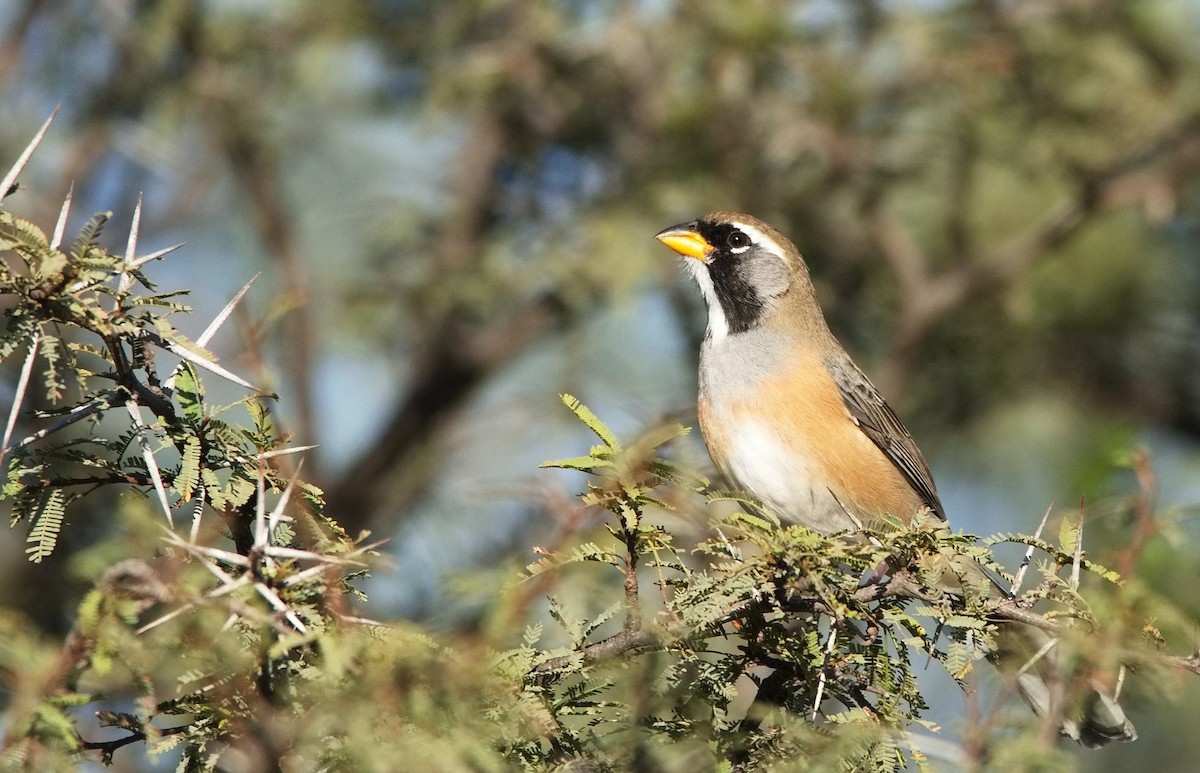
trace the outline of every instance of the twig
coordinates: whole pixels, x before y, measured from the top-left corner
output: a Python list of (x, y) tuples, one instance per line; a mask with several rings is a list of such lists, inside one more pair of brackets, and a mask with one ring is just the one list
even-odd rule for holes
[(557, 657), (543, 662), (534, 668), (532, 676), (537, 683), (545, 685), (557, 681), (558, 673), (565, 669), (577, 660), (586, 665), (591, 665), (623, 655), (660, 648), (662, 644), (660, 638), (644, 629), (632, 632), (625, 630), (607, 638), (584, 647), (569, 655)]
[(626, 613), (624, 630), (628, 633), (635, 634), (641, 630), (642, 624), (642, 619), (640, 607), (637, 571), (638, 561), (636, 528), (626, 528), (624, 533), (627, 550), (625, 561), (626, 565), (623, 582)]
[[(103, 758), (110, 759), (116, 750), (130, 744), (147, 740), (147, 733), (143, 731), (132, 731), (129, 735), (107, 741), (86, 741), (81, 737), (77, 736), (81, 748), (90, 751), (100, 751)], [(157, 735), (168, 736), (186, 732), (192, 727), (192, 722), (181, 726), (160, 729), (156, 728)]]
[(818, 680), (817, 688), (811, 713), (810, 721), (815, 722), (822, 702), (827, 681), (827, 673), (828, 665), (836, 645), (837, 620), (831, 618), (829, 635), (827, 641)]
[[(553, 683), (557, 678), (557, 674), (577, 660), (589, 665), (630, 653), (670, 647), (676, 631), (673, 627), (662, 629), (662, 634), (650, 633), (640, 629), (640, 617), (634, 625), (627, 616), (626, 628), (619, 633), (579, 649), (572, 654), (551, 659), (540, 664), (533, 669), (533, 678), (541, 684)], [(862, 586), (851, 597), (857, 603), (868, 603), (890, 597), (910, 598), (935, 603), (942, 600), (923, 590), (906, 569), (895, 572), (886, 582)], [(995, 619), (1018, 622), (1051, 632), (1065, 632), (1069, 627), (1067, 623), (1049, 619), (1022, 606), (1018, 599), (1001, 599), (989, 605), (988, 614)], [(747, 615), (758, 603), (752, 600), (742, 600), (729, 609), (719, 619), (730, 621)], [(1189, 659), (1180, 659), (1172, 665), (1190, 670), (1200, 675), (1200, 652)], [(824, 605), (810, 596), (796, 600), (794, 606), (804, 606), (824, 611)], [(625, 591), (629, 599), (628, 585)]]
[(1075, 544), (1073, 554), (1071, 575), (1070, 576), (1070, 586), (1072, 590), (1077, 591), (1079, 584), (1082, 552), (1084, 521), (1084, 500), (1081, 496), (1077, 520)]
[(100, 409), (108, 407), (108, 401), (100, 398), (76, 407), (53, 423), (24, 438), (15, 444), (14, 448), (21, 448), (46, 436), (64, 428), (90, 415)]
[(586, 666), (624, 654), (653, 648), (660, 643), (658, 637), (644, 630), (640, 606), (637, 571), (638, 563), (637, 541), (638, 537), (636, 528), (625, 527), (622, 534), (626, 547), (625, 565), (623, 583), (626, 612), (623, 630), (615, 635), (582, 648), (571, 655), (554, 658), (537, 665), (533, 671), (534, 681), (544, 685), (557, 681), (558, 674), (578, 659)]
[(1119, 553), (1116, 560), (1116, 569), (1123, 578), (1132, 576), (1146, 544), (1158, 531), (1154, 513), (1157, 489), (1156, 478), (1150, 464), (1149, 454), (1143, 447), (1133, 452), (1132, 466), (1138, 486), (1138, 492), (1133, 504), (1134, 525), (1133, 532), (1126, 548)]

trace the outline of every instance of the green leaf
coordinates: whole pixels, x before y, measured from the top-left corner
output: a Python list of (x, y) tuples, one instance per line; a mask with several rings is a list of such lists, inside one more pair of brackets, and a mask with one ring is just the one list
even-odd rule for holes
[(252, 478), (242, 474), (231, 475), (229, 482), (220, 496), (227, 504), (237, 507), (247, 502), (256, 490), (256, 481)]
[(33, 514), (34, 523), (27, 540), (29, 546), (25, 551), (30, 561), (36, 563), (51, 555), (56, 545), (58, 535), (62, 527), (65, 509), (65, 495), (62, 489), (54, 488), (44, 492)]
[(207, 467), (200, 468), (200, 477), (206, 492), (207, 497), (213, 508), (220, 510), (226, 508), (226, 500), (221, 482), (219, 477), (215, 471)]
[(772, 532), (776, 530), (780, 527), (780, 523), (777, 518), (768, 519), (746, 512), (740, 511), (732, 514), (728, 517), (729, 522), (734, 523), (743, 523), (764, 532)]
[(1074, 555), (1080, 535), (1079, 532), (1078, 521), (1072, 518), (1065, 517), (1060, 521), (1058, 538), (1059, 540), (1059, 547), (1062, 552), (1069, 555)]
[(250, 414), (256, 434), (264, 439), (273, 434), (274, 430), (270, 407), (266, 399), (252, 398), (246, 401), (246, 410)]
[(564, 393), (559, 396), (562, 401), (580, 420), (610, 448), (615, 451), (621, 451), (621, 445), (612, 431), (588, 408), (572, 395)]
[(61, 400), (66, 389), (65, 367), (62, 342), (57, 336), (43, 334), (39, 351), (46, 365), (43, 375), (47, 399), (54, 403)]
[(194, 435), (188, 435), (185, 441), (179, 472), (175, 478), (172, 486), (185, 502), (191, 500), (195, 492), (200, 476), (201, 446), (200, 439)]
[(5, 361), (20, 348), (29, 344), (37, 324), (33, 316), (24, 309), (19, 307), (10, 313), (4, 334), (0, 334), (0, 362)]
[(601, 468), (614, 466), (613, 460), (599, 459), (594, 456), (582, 456), (573, 458), (545, 461), (540, 464), (539, 468), (551, 468), (570, 469), (590, 473), (594, 473)]
[(103, 592), (96, 588), (94, 588), (88, 592), (80, 603), (77, 612), (76, 627), (80, 634), (89, 638), (94, 637), (101, 617), (101, 607), (103, 603)]
[(112, 216), (112, 211), (94, 214), (80, 231), (71, 244), (70, 253), (72, 257), (78, 259), (83, 257), (87, 248), (92, 247), (106, 224)]
[(21, 247), (31, 253), (44, 253), (50, 250), (48, 240), (44, 232), (31, 222), (7, 212), (0, 212), (0, 238), (5, 248)]
[(180, 303), (167, 300), (165, 296), (139, 296), (128, 299), (126, 306), (130, 308), (143, 307), (161, 308), (174, 312), (186, 313), (191, 311), (191, 308), (186, 305)]
[(185, 417), (195, 423), (199, 423), (204, 417), (204, 409), (203, 405), (204, 397), (203, 385), (198, 378), (194, 367), (189, 363), (185, 361), (180, 363), (178, 371), (175, 375), (175, 396)]

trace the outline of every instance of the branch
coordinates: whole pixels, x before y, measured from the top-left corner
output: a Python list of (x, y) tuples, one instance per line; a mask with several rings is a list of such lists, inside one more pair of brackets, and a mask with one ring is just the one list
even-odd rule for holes
[[(314, 337), (308, 274), (294, 235), (294, 220), (280, 182), (281, 176), (277, 148), (263, 137), (260, 105), (257, 93), (250, 91), (254, 104), (233, 103), (223, 111), (215, 111), (213, 128), (229, 166), (248, 202), (252, 221), (257, 229), (264, 249), (274, 264), (278, 281), (289, 304), (289, 310), (282, 322), (287, 354), (283, 360), (288, 389), (294, 396), (291, 403), (296, 416), (296, 435), (307, 443), (316, 442), (312, 381)], [(310, 473), (319, 478), (319, 457), (309, 454)]]
[(988, 255), (971, 258), (959, 256), (964, 262), (952, 269), (936, 274), (930, 270), (931, 262), (902, 223), (886, 214), (880, 202), (873, 205), (869, 220), (873, 241), (891, 267), (901, 287), (901, 308), (897, 316), (892, 346), (893, 351), (880, 382), (892, 393), (900, 391), (907, 378), (917, 349), (939, 322), (967, 303), (1010, 286), (1039, 258), (1077, 234), (1093, 214), (1113, 205), (1122, 182), (1149, 164), (1197, 139), (1200, 123), (1193, 119), (1168, 129), (1156, 138), (1100, 170), (1079, 177), (1074, 197), (1055, 215), (1030, 232), (1022, 235)]
[(415, 472), (407, 470), (409, 477), (403, 490), (396, 494), (395, 470), (417, 467), (411, 463), (414, 456), (430, 453), (430, 447), (423, 442), (445, 422), (496, 369), (516, 356), (564, 317), (565, 307), (555, 296), (546, 295), (529, 303), (507, 319), (482, 330), (469, 330), (462, 324), (448, 323), (443, 327), (436, 348), (428, 354), (408, 388), (406, 397), (376, 441), (351, 467), (348, 473), (330, 488), (327, 496), (328, 510), (350, 534), (369, 526), (384, 495), (392, 514), (398, 517), (405, 505), (423, 486), (437, 464), (423, 463)]
[(1200, 649), (1198, 649), (1190, 655), (1186, 656), (1171, 656), (1167, 658), (1167, 662), (1170, 666), (1187, 671), (1195, 675), (1200, 676)]
[[(627, 618), (625, 629), (614, 635), (578, 649), (571, 654), (550, 659), (536, 666), (529, 675), (532, 681), (543, 686), (555, 683), (562, 676), (562, 672), (578, 661), (585, 665), (592, 665), (626, 655), (650, 651), (664, 651), (686, 636), (687, 631), (678, 627), (665, 629), (659, 634), (631, 627)], [(862, 586), (853, 595), (853, 601), (864, 604), (891, 597), (937, 602), (943, 598), (924, 590), (906, 569), (893, 574), (887, 581)], [(989, 618), (1015, 622), (1052, 632), (1065, 632), (1070, 626), (1066, 623), (1048, 619), (1024, 606), (1019, 599), (1000, 599), (989, 605)], [(718, 618), (724, 624), (740, 619), (764, 603), (749, 599), (738, 602)], [(1187, 658), (1170, 658), (1171, 665), (1189, 670), (1200, 675), (1200, 650)], [(811, 596), (798, 603), (812, 610), (822, 607), (821, 600)], [(626, 587), (626, 599), (630, 592)]]
[[(147, 732), (141, 731), (131, 731), (129, 735), (107, 741), (86, 741), (80, 736), (76, 736), (82, 749), (90, 751), (100, 751), (102, 759), (110, 761), (115, 751), (127, 745), (147, 740)], [(169, 736), (185, 732), (192, 728), (193, 722), (184, 725), (168, 728), (156, 729), (158, 734), (162, 736)]]
[(1155, 475), (1151, 467), (1148, 452), (1143, 448), (1135, 451), (1133, 455), (1133, 469), (1138, 485), (1138, 489), (1133, 504), (1134, 526), (1132, 535), (1124, 549), (1117, 554), (1115, 570), (1123, 577), (1132, 576), (1146, 544), (1158, 531), (1154, 510), (1157, 488)]
[(590, 665), (628, 653), (640, 652), (654, 649), (660, 642), (658, 637), (643, 630), (639, 597), (637, 528), (625, 526), (622, 535), (626, 550), (623, 586), (626, 614), (623, 630), (617, 634), (585, 647), (570, 655), (558, 657), (544, 662), (534, 668), (532, 676), (535, 682), (544, 686), (556, 682), (565, 670), (578, 660), (584, 665)]
[[(887, 582), (866, 585), (858, 589), (853, 596), (854, 600), (864, 604), (883, 598), (892, 597), (908, 598), (930, 602), (937, 602), (944, 598), (928, 592), (915, 580), (908, 570), (900, 570), (890, 577)], [(1069, 626), (1065, 623), (1050, 620), (1028, 608), (1019, 598), (1010, 599), (1004, 598), (989, 603), (989, 616), (995, 619), (1017, 622), (1051, 632), (1067, 630)]]
[(534, 668), (530, 676), (533, 681), (544, 686), (557, 682), (561, 676), (561, 672), (577, 660), (585, 665), (592, 665), (627, 654), (635, 654), (647, 651), (666, 649), (661, 639), (645, 629), (631, 632), (626, 629), (610, 637), (584, 647), (569, 655), (557, 657), (543, 662)]

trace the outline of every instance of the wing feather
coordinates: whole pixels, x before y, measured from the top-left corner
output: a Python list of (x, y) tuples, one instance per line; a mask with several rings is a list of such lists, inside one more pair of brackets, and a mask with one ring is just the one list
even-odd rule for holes
[(946, 518), (929, 468), (910, 433), (863, 372), (853, 362), (843, 350), (827, 358), (827, 364), (847, 409), (858, 426), (898, 469), (922, 499), (939, 518)]

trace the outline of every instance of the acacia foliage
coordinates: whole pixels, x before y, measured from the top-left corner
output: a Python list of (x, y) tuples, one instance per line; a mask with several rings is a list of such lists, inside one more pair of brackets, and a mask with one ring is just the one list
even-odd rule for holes
[[(462, 639), (363, 618), (356, 584), (372, 561), (372, 544), (344, 532), (291, 462), (301, 454), (271, 424), (271, 402), (205, 349), (241, 293), (195, 341), (179, 332), (183, 293), (158, 291), (143, 269), (162, 253), (138, 256), (135, 225), (124, 254), (110, 251), (96, 241), (107, 215), (93, 217), (64, 250), (68, 204), (52, 233), (6, 210), (0, 211), (0, 291), (11, 297), (1, 354), (24, 362), (5, 441), (6, 487), (13, 525), (28, 528), (30, 561), (49, 557), (78, 500), (113, 493), (108, 537), (81, 558), (94, 580), (62, 642), (35, 635), (13, 613), (0, 613), (0, 667), (6, 687), (4, 766), (34, 770), (67, 768), (84, 759), (179, 757), (178, 770), (634, 770), (864, 770), (933, 769), (924, 747), (938, 730), (923, 717), (929, 702), (916, 675), (931, 661), (967, 687), (992, 648), (997, 620), (1017, 620), (1044, 628), (1057, 637), (1063, 715), (1075, 712), (1096, 674), (1133, 673), (1139, 695), (1158, 691), (1167, 668), (1195, 668), (1195, 662), (1162, 653), (1167, 636), (1188, 623), (1142, 590), (1117, 593), (1118, 577), (1083, 554), (1080, 524), (1066, 521), (1056, 542), (1011, 534), (994, 540), (1025, 543), (1039, 558), (1016, 598), (1000, 597), (946, 569), (967, 561), (987, 566), (1007, 584), (1018, 584), (985, 546), (931, 518), (872, 523), (865, 540), (789, 527), (745, 500), (697, 542), (677, 537), (669, 512), (708, 483), (669, 459), (670, 442), (687, 429), (670, 424), (625, 443), (573, 396), (563, 400), (600, 441), (585, 455), (546, 463), (588, 474), (582, 505), (609, 514), (599, 535), (546, 550), (497, 598), (497, 608), (513, 609), (486, 639)], [(976, 709), (962, 745), (933, 744), (959, 768), (1069, 769), (1072, 759), (1054, 739), (1058, 717), (1016, 719), (987, 705)], [(226, 407), (212, 403), (205, 384), (214, 377), (245, 387), (248, 395)], [(24, 408), (41, 428), (20, 439), (11, 428)], [(530, 612), (529, 596), (548, 597), (546, 623)], [(573, 602), (570, 588), (587, 588), (587, 603)]]

